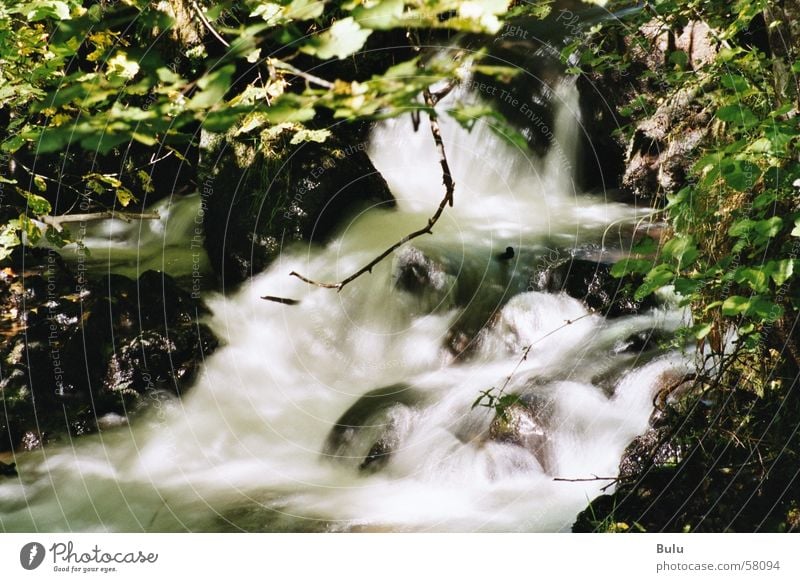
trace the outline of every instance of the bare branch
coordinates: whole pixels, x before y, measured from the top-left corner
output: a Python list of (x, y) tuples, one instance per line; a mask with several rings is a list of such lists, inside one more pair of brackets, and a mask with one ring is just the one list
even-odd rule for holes
[(195, 0), (190, 0), (190, 3), (199, 19), (206, 29), (221, 43), (227, 48), (231, 46), (216, 30), (205, 15), (202, 9)]
[(439, 157), (443, 175), (443, 184), (445, 188), (445, 193), (435, 213), (428, 220), (427, 225), (403, 237), (350, 276), (338, 282), (330, 283), (314, 281), (294, 271), (289, 274), (309, 284), (324, 288), (330, 288), (339, 291), (345, 286), (362, 275), (370, 273), (375, 266), (397, 249), (411, 240), (426, 234), (432, 234), (434, 226), (438, 221), (447, 205), (453, 206), (455, 184), (452, 178), (441, 135), (436, 113), (433, 109), (437, 101), (441, 97), (442, 91), (437, 92), (435, 96), (426, 89), (423, 94), (427, 106), (431, 132), (439, 153)]
[[(429, 114), (432, 135), (439, 153), (440, 164), (442, 168), (443, 177), (443, 181), (446, 191), (446, 201), (452, 208), (453, 204), (453, 193), (455, 185), (451, 176), (440, 131), (435, 112), (431, 111)], [(445, 88), (433, 95), (427, 88), (423, 93), (426, 104), (432, 109), (440, 99), (452, 89), (452, 83)]]
[(598, 477), (596, 475), (590, 478), (561, 478), (555, 477), (552, 481), (563, 482), (581, 482), (604, 481), (608, 481), (610, 482), (600, 489), (604, 492), (613, 485), (619, 481), (619, 477)]
[(553, 481), (566, 482), (582, 482), (601, 481), (611, 480), (615, 481), (619, 478), (615, 477), (602, 477), (594, 476), (590, 478), (561, 478), (557, 477), (553, 478)]
[(275, 296), (262, 296), (261, 299), (287, 305), (296, 305), (300, 303), (300, 301), (295, 299)]
[(268, 67), (274, 67), (276, 64), (278, 69), (284, 70), (299, 77), (303, 78), (312, 83), (327, 89), (331, 89), (335, 88), (333, 83), (317, 76), (303, 71), (286, 62), (275, 59), (269, 59)]
[(81, 214), (70, 214), (55, 216), (47, 215), (39, 216), (38, 219), (45, 224), (52, 227), (57, 231), (61, 231), (64, 223), (85, 222), (109, 219), (118, 219), (129, 222), (133, 220), (160, 219), (159, 212), (146, 212), (142, 213), (118, 211), (102, 211), (100, 212)]

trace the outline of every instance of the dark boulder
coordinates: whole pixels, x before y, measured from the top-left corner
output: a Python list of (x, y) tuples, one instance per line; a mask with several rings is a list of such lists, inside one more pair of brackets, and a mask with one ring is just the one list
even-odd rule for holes
[(119, 425), (101, 419), (124, 418), (142, 402), (142, 395), (151, 391), (161, 391), (178, 394), (190, 385), (197, 367), (218, 344), (211, 331), (197, 319), (206, 312), (202, 303), (177, 286), (169, 276), (162, 273), (146, 272), (136, 281), (117, 275), (90, 281), (74, 276), (55, 252), (20, 250), (3, 272), (0, 288), (0, 302), (3, 312), (0, 329), (5, 340), (0, 350), (0, 394), (4, 403), (0, 419), (0, 450), (18, 449), (31, 450), (66, 434), (77, 436), (96, 431), (99, 426)]
[(331, 135), (321, 144), (313, 140), (293, 145), (289, 131), (267, 143), (236, 137), (205, 138), (201, 186), (206, 249), (213, 268), (223, 281), (223, 286), (235, 285), (265, 269), (286, 244), (298, 242), (323, 242), (348, 217), (362, 208), (374, 205), (393, 207), (394, 199), (385, 181), (375, 168), (367, 155), (364, 137), (359, 135), (360, 142)]
[(668, 431), (664, 428), (652, 429), (634, 439), (624, 451), (619, 467), (619, 479), (623, 480), (634, 479), (653, 467), (661, 466), (670, 463), (677, 463), (682, 455), (680, 447), (671, 443), (668, 438)]
[(17, 476), (16, 468), (15, 463), (5, 464), (7, 463), (0, 462), (0, 476), (4, 476), (8, 477), (13, 476)]
[(421, 296), (433, 293), (441, 294), (446, 288), (448, 281), (448, 276), (444, 264), (433, 260), (427, 256), (419, 249), (415, 247), (404, 247), (396, 252), (394, 264), (394, 279), (396, 288), (414, 295)]
[(363, 472), (373, 472), (384, 467), (400, 443), (408, 426), (408, 418), (413, 408), (425, 400), (421, 394), (406, 385), (394, 385), (371, 391), (362, 396), (340, 417), (331, 430), (324, 445), (323, 452), (325, 456), (354, 467)]
[(567, 260), (545, 268), (537, 279), (537, 284), (541, 290), (555, 293), (563, 292), (572, 297), (580, 300), (588, 307), (610, 318), (640, 313), (657, 305), (655, 298), (651, 295), (637, 302), (634, 297), (634, 292), (642, 282), (641, 277), (630, 275), (618, 279), (611, 275), (611, 265), (606, 263), (575, 258)]

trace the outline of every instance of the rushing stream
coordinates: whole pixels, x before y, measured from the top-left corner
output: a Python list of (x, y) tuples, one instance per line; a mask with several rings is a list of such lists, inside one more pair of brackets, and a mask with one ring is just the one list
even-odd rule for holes
[[(293, 270), (318, 280), (341, 280), (403, 235), (424, 225), (443, 195), (437, 154), (424, 122), (416, 134), (408, 117), (383, 122), (374, 132), (369, 152), (397, 198), (398, 209), (374, 207), (354, 218), (327, 247), (289, 245), (271, 268), (228, 297), (207, 293), (212, 327), (225, 344), (208, 360), (193, 390), (180, 400), (165, 400), (127, 426), (19, 457), (21, 480), (0, 482), (0, 521), (4, 530), (141, 531), (568, 531), (576, 515), (609, 481), (561, 481), (614, 476), (624, 447), (647, 428), (654, 392), (663, 373), (686, 365), (685, 356), (660, 350), (640, 358), (618, 347), (631, 334), (654, 329), (673, 330), (680, 324), (681, 312), (667, 307), (607, 320), (568, 295), (539, 291), (535, 280), (543, 265), (574, 253), (619, 252), (619, 232), (631, 232), (638, 217), (635, 207), (576, 191), (573, 180), (580, 127), (576, 88), (568, 79), (553, 92), (557, 107), (553, 146), (543, 160), (524, 155), (479, 124), (470, 133), (443, 117), (442, 132), (456, 183), (455, 201), (429, 235), (417, 239), (340, 292), (309, 286), (287, 275)], [(158, 266), (186, 277), (192, 272), (188, 241), (200, 203), (197, 196), (162, 204), (168, 222), (98, 229), (89, 245), (110, 250), (94, 254), (137, 271)], [(493, 409), (471, 406), (483, 390), (500, 387), (514, 371), (505, 392), (519, 394), (534, 413), (517, 418), (520, 439), (501, 438)], [(398, 284), (403, 265), (435, 265), (417, 292)], [(262, 294), (301, 299), (296, 307), (261, 301)], [(497, 259), (508, 245), (516, 251), (510, 260)], [(533, 343), (529, 356), (521, 362), (524, 347)]]

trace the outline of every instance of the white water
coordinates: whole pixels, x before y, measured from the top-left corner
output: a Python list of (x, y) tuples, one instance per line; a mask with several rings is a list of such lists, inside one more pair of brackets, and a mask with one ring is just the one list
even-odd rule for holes
[[(21, 480), (0, 482), (0, 522), (5, 530), (52, 530), (477, 531), (567, 531), (576, 515), (606, 482), (562, 482), (553, 479), (615, 476), (622, 449), (646, 428), (658, 379), (666, 371), (687, 365), (677, 354), (663, 354), (636, 368), (630, 356), (614, 354), (615, 343), (638, 330), (676, 327), (679, 315), (667, 310), (607, 321), (568, 296), (526, 291), (524, 263), (555, 248), (570, 249), (582, 242), (599, 241), (604, 227), (615, 221), (634, 221), (634, 209), (577, 193), (571, 180), (579, 128), (576, 90), (568, 82), (555, 92), (561, 104), (554, 131), (560, 150), (543, 160), (529, 159), (479, 125), (469, 134), (443, 118), (442, 132), (456, 181), (456, 197), (432, 235), (416, 241), (418, 248), (449, 265), (441, 286), (424, 301), (396, 288), (392, 261), (386, 261), (340, 293), (308, 286), (286, 275), (293, 269), (317, 279), (334, 280), (348, 275), (397, 238), (423, 224), (442, 196), (441, 170), (426, 126), (414, 135), (408, 118), (385, 122), (375, 133), (370, 153), (398, 199), (398, 211), (374, 209), (359, 215), (327, 248), (288, 247), (272, 267), (232, 296), (209, 296), (213, 328), (226, 344), (206, 362), (200, 381), (182, 401), (164, 404), (127, 428), (80, 439), (73, 444), (19, 457)], [(538, 403), (547, 443), (538, 451), (488, 438), (493, 410), (471, 407), (480, 391), (501, 385), (520, 360), (524, 345), (535, 345), (505, 391), (524, 394)], [(457, 362), (445, 347), (448, 330), (465, 311), (486, 315), (514, 294), (480, 334), (470, 357)], [(363, 421), (364, 429), (350, 431), (338, 446), (327, 447), (334, 423), (366, 393), (397, 385)], [(377, 438), (388, 433), (396, 448), (386, 465), (370, 473), (357, 469)], [(259, 300), (265, 293), (302, 299), (300, 306), (289, 307)], [(515, 260), (503, 266), (493, 256), (509, 245), (518, 250)]]

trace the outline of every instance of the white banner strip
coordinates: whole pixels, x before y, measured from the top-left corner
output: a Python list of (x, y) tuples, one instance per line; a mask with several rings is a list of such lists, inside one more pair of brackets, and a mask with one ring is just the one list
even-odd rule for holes
[(0, 534), (0, 575), (3, 580), (106, 580), (110, 581), (187, 580), (187, 575), (203, 581), (252, 580), (291, 580), (331, 582), (456, 581), (538, 580), (556, 575), (558, 580), (589, 579), (669, 580), (683, 578), (689, 580), (800, 580), (800, 537), (784, 534), (636, 534), (606, 535), (556, 534), (40, 534)]

